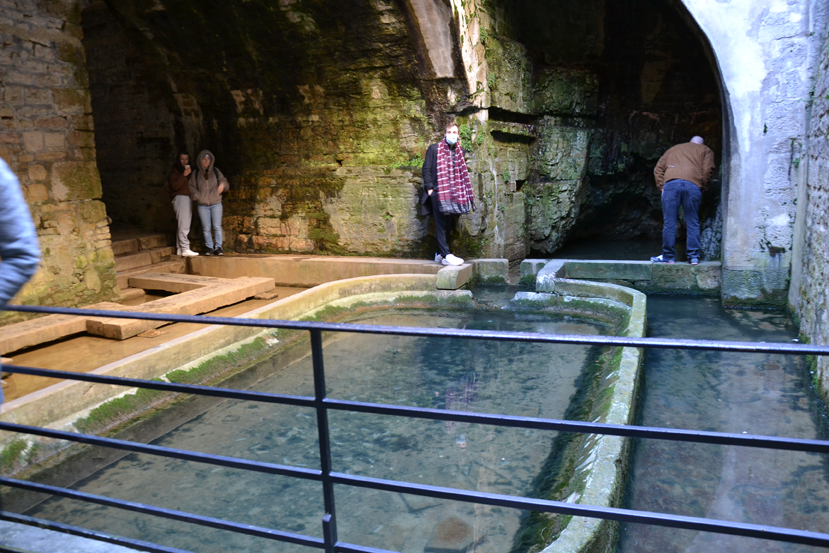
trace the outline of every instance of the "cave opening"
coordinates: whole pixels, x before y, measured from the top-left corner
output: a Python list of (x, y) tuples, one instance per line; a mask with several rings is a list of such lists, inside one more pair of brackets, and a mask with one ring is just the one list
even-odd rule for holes
[(97, 162), (102, 184), (102, 197), (113, 229), (135, 228), (144, 231), (172, 232), (176, 229), (169, 198), (162, 185), (180, 147), (176, 119), (167, 101), (168, 84), (163, 81), (163, 75), (156, 74), (123, 25), (103, 0), (95, 0), (81, 11), (83, 39), (95, 128)]
[[(647, 259), (661, 251), (662, 214), (660, 196), (654, 182), (653, 168), (664, 150), (700, 134), (714, 151), (718, 168), (709, 190), (704, 193), (700, 213), (704, 258), (719, 260), (722, 226), (720, 169), (723, 159), (723, 114), (719, 82), (705, 38), (679, 3), (668, 0), (558, 0), (540, 3), (529, 0), (515, 0), (507, 9), (517, 37), (526, 46), (533, 63), (535, 95), (553, 97), (537, 115), (540, 127), (548, 126), (546, 137), (560, 148), (556, 163), (570, 162), (581, 170), (567, 174), (544, 163), (537, 164), (529, 184), (535, 196), (531, 201), (547, 201), (547, 211), (528, 208), (528, 218), (533, 218), (528, 238), (531, 257), (565, 256), (599, 258)], [(678, 249), (682, 250), (685, 230), (683, 216), (679, 216)], [(536, 160), (544, 157), (538, 154), (543, 144), (536, 145)], [(573, 140), (574, 132), (584, 139)], [(546, 215), (550, 221), (538, 223)]]

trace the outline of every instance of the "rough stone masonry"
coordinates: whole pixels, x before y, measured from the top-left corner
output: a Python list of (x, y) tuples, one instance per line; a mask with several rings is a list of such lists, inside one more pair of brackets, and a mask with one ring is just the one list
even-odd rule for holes
[[(814, 233), (820, 233), (820, 166), (826, 155), (815, 130), (822, 98), (814, 89), (826, 36), (826, 5), (815, 0), (551, 1), (345, 1), (226, 2), (209, 8), (195, 2), (108, 2), (83, 0), (0, 0), (1, 74), (0, 151), (20, 177), (37, 222), (45, 254), (44, 268), (19, 298), (24, 302), (76, 305), (117, 297), (106, 216), (153, 231), (173, 222), (160, 185), (177, 149), (211, 147), (235, 185), (225, 208), (229, 249), (244, 252), (330, 253), (420, 257), (430, 255), (429, 221), (416, 215), (419, 159), (448, 115), (458, 118), (469, 153), (480, 210), (463, 220), (454, 237), (462, 255), (520, 259), (532, 253), (550, 254), (569, 240), (649, 237), (659, 232), (659, 202), (649, 180), (653, 164), (664, 148), (700, 131), (721, 155), (722, 174), (703, 214), (709, 239), (706, 256), (723, 261), (723, 300), (727, 305), (778, 306), (819, 301)], [(203, 34), (188, 32), (194, 22), (205, 22)]]

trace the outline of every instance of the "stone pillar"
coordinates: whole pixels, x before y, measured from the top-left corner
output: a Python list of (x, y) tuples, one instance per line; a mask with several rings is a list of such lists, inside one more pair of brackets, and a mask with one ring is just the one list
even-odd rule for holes
[(0, 0), (0, 76), (0, 95), (0, 157), (7, 161), (20, 180), (37, 228), (43, 256), (42, 268), (17, 298), (17, 302), (47, 305), (75, 306), (117, 297), (114, 263), (104, 205), (100, 201), (101, 185), (96, 163), (93, 124), (81, 36), (78, 1), (45, 3), (34, 0)]
[(809, 103), (815, 53), (826, 22), (826, 8), (813, 0), (759, 2), (752, 0), (738, 0), (714, 3), (704, 0), (682, 0), (709, 41), (720, 72), (724, 102), (726, 147), (723, 171), (724, 209), (723, 249), (723, 300), (726, 305), (753, 306), (785, 306), (791, 269), (799, 166), (805, 134), (806, 107)]

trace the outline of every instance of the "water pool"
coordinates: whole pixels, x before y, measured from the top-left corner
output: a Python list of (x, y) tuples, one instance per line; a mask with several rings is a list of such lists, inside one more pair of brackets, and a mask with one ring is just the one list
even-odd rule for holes
[[(578, 386), (579, 377), (600, 353), (582, 346), (524, 344), (346, 334), (336, 334), (324, 339), (329, 396), (344, 399), (562, 419)], [(526, 496), (550, 452), (555, 433), (333, 412), (330, 416), (334, 469), (368, 476)], [(319, 484), (149, 456), (131, 454), (74, 486), (83, 491), (317, 536), (321, 536), (322, 496)], [(442, 548), (441, 528), (446, 524), (459, 531), (472, 552), (508, 552), (519, 524), (519, 511), (348, 488), (337, 488), (339, 539), (407, 553)], [(311, 410), (225, 400), (155, 441), (159, 445), (300, 466), (319, 467), (315, 414)], [(304, 548), (216, 531), (61, 499), (49, 499), (26, 514), (201, 552), (298, 551)], [(574, 334), (607, 334), (610, 329), (599, 323), (546, 313), (490, 309), (433, 311), (397, 310), (366, 314), (349, 322), (392, 325), (504, 330)], [(280, 354), (264, 362), (267, 376), (252, 388), (260, 391), (312, 396), (311, 358), (294, 354), (290, 363)]]

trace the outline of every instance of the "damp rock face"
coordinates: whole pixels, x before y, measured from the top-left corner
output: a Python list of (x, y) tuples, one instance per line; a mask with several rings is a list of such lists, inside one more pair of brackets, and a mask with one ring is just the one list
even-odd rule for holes
[(450, 517), (438, 523), (425, 549), (425, 553), (465, 553), (476, 542), (472, 527), (467, 523), (457, 517)]
[[(173, 230), (174, 217), (162, 183), (179, 150), (211, 149), (233, 187), (224, 200), (226, 249), (242, 252), (320, 253), (431, 257), (436, 249), (430, 220), (417, 214), (422, 156), (450, 118), (458, 119), (472, 172), (478, 210), (459, 220), (450, 238), (459, 255), (519, 259), (535, 252), (545, 257), (572, 239), (657, 238), (661, 224), (660, 200), (652, 181), (652, 168), (665, 149), (700, 133), (718, 155), (723, 151), (723, 101), (726, 105), (727, 170), (722, 181), (732, 205), (719, 210), (720, 180), (703, 197), (702, 215), (707, 257), (724, 257), (726, 296), (741, 303), (759, 295), (777, 302), (787, 281), (792, 254), (795, 213), (796, 180), (805, 179), (804, 106), (818, 97), (809, 93), (827, 15), (810, 0), (793, 0), (768, 17), (723, 3), (656, 0), (486, 0), (375, 0), (231, 1), (209, 6), (188, 0), (20, 2), (9, 8), (4, 33), (0, 152), (22, 180), (33, 212), (44, 214), (41, 237), (49, 237), (48, 270), (26, 295), (65, 304), (109, 298), (114, 293), (112, 262), (106, 251), (106, 217), (148, 230)], [(759, 56), (754, 64), (735, 63), (749, 53)], [(726, 20), (746, 32), (719, 29)]]
[[(533, 250), (548, 253), (575, 237), (627, 238), (658, 233), (659, 208), (650, 173), (661, 151), (702, 123), (718, 136), (719, 98), (707, 64), (695, 39), (666, 3), (656, 2), (645, 11), (629, 0), (620, 8), (600, 0), (581, 2), (468, 2), (454, 13), (437, 0), (411, 2), (284, 2), (272, 7), (259, 2), (228, 2), (213, 10), (194, 2), (92, 2), (82, 13), (99, 150), (104, 200), (113, 219), (146, 228), (172, 230), (174, 219), (161, 185), (178, 149), (215, 151), (218, 166), (231, 178), (232, 189), (224, 201), (225, 247), (242, 252), (293, 252), (430, 257), (435, 247), (429, 220), (417, 214), (422, 158), (428, 145), (440, 138), (445, 120), (459, 118), (479, 208), (458, 222), (451, 238), (460, 255), (521, 259)], [(681, 86), (693, 79), (693, 93)], [(700, 107), (688, 116), (689, 102)]]

